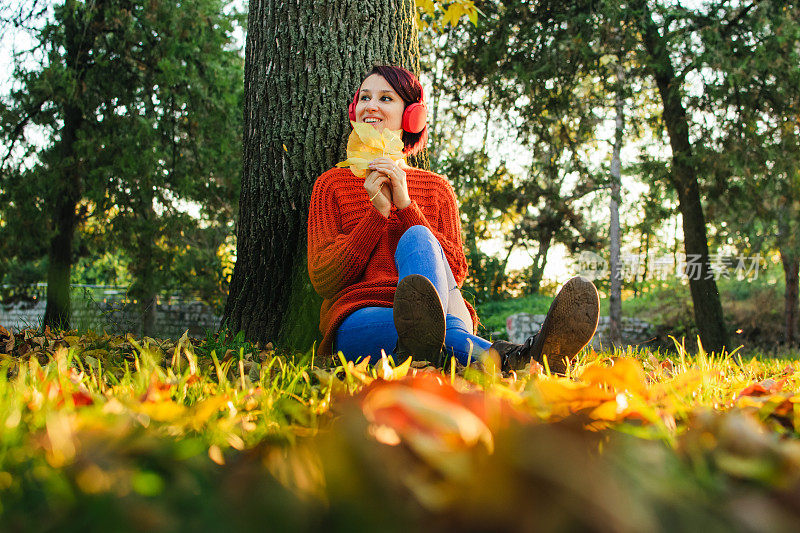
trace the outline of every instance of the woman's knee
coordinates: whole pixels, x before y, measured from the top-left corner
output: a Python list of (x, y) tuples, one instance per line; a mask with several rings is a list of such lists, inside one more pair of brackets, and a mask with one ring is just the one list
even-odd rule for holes
[(399, 239), (397, 247), (398, 253), (407, 250), (415, 250), (424, 246), (434, 249), (440, 247), (438, 241), (431, 231), (426, 226), (420, 225), (415, 225), (408, 228)]

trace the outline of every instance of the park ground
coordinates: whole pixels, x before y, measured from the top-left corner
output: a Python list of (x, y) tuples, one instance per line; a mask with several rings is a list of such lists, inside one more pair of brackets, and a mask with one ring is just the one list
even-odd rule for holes
[(800, 517), (800, 370), (796, 353), (742, 347), (731, 353), (710, 354), (674, 339), (671, 350), (584, 351), (566, 377), (554, 376), (537, 363), (517, 373), (500, 373), (486, 360), (481, 368), (448, 366), (441, 370), (409, 361), (385, 360), (374, 366), (321, 360), (312, 352), (293, 354), (246, 342), (241, 336), (207, 335), (205, 339), (155, 339), (124, 335), (34, 328), (18, 332), (0, 331), (0, 529), (10, 531), (271, 530), (404, 530), (529, 531), (533, 530), (662, 531), (684, 530), (791, 531)]

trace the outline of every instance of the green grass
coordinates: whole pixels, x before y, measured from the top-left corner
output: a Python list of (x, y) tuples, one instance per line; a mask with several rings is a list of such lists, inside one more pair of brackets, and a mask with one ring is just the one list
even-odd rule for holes
[[(543, 529), (683, 530), (700, 528), (746, 530), (738, 501), (760, 508), (761, 529), (775, 530), (797, 518), (790, 496), (800, 482), (798, 387), (800, 376), (792, 359), (759, 359), (746, 352), (716, 355), (677, 349), (671, 355), (634, 349), (616, 353), (583, 353), (570, 370), (570, 379), (551, 376), (542, 368), (505, 375), (475, 368), (409, 369), (408, 365), (370, 367), (341, 362), (328, 366), (303, 355), (287, 356), (235, 336), (172, 340), (28, 330), (10, 338), (0, 335), (0, 361), (0, 529), (15, 531), (76, 530), (160, 531), (277, 530), (416, 530), (420, 528), (518, 530), (535, 523)], [(746, 387), (760, 382), (765, 394), (738, 397)]]

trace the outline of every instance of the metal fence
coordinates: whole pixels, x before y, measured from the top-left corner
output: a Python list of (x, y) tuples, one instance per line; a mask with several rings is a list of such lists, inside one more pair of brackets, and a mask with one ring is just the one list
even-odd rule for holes
[[(91, 330), (118, 333), (128, 332), (141, 333), (144, 315), (138, 302), (129, 296), (127, 286), (71, 285), (71, 326), (82, 331)], [(158, 337), (168, 338), (180, 336), (184, 331), (189, 330), (190, 335), (201, 336), (208, 330), (216, 330), (219, 326), (220, 318), (214, 309), (195, 295), (175, 293), (165, 293), (156, 295), (155, 308), (155, 319), (152, 334)], [(0, 301), (0, 325), (10, 330), (41, 326), (46, 306), (46, 284), (39, 284), (26, 288), (26, 299), (17, 299), (14, 303)]]

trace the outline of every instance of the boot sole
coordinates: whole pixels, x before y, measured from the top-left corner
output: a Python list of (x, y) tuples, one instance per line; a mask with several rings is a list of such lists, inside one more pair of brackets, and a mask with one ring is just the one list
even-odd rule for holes
[(535, 360), (542, 362), (546, 356), (551, 373), (565, 374), (569, 360), (573, 360), (580, 350), (590, 342), (596, 330), (599, 317), (599, 298), (595, 286), (586, 278), (574, 277), (565, 284), (552, 303), (545, 320), (531, 350), (531, 354)]
[(403, 278), (398, 284), (394, 298), (393, 313), (393, 318), (398, 337), (398, 354), (405, 354), (410, 355), (416, 360), (425, 360), (431, 362), (438, 362), (444, 344), (445, 332), (445, 316), (440, 299), (433, 284), (425, 276), (413, 274)]

